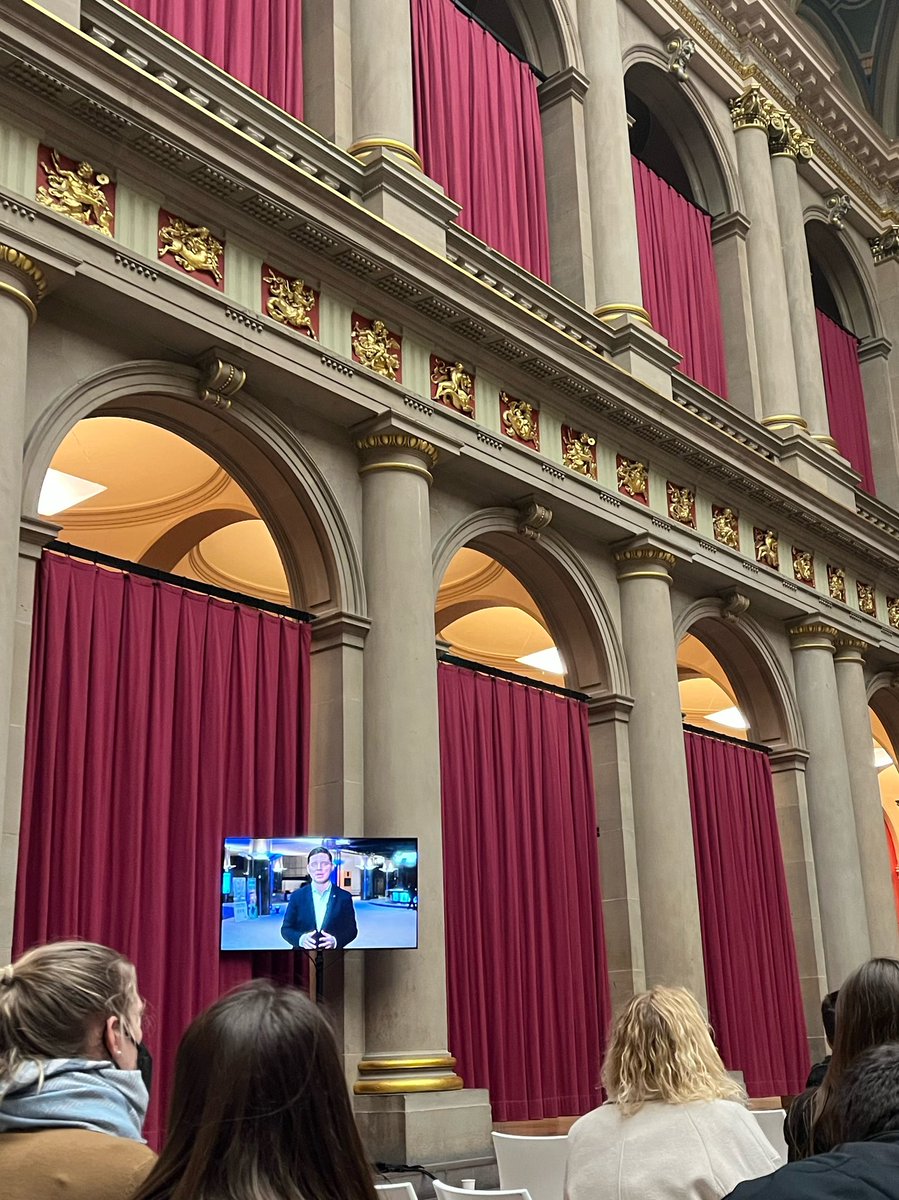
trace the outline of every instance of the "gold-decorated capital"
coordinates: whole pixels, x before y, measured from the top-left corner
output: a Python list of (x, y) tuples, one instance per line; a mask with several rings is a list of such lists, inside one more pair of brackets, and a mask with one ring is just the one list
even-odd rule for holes
[(378, 450), (396, 450), (419, 453), (425, 455), (430, 461), (432, 467), (436, 465), (439, 455), (438, 449), (425, 439), (417, 436), (403, 433), (384, 433), (370, 435), (355, 442), (356, 448), (360, 453), (364, 453)]
[(26, 309), (33, 324), (37, 316), (37, 306), (47, 292), (47, 280), (41, 268), (36, 265), (30, 257), (12, 246), (0, 242), (0, 268), (5, 266), (23, 276), (25, 281), (30, 284), (33, 295), (11, 284), (0, 281), (0, 291), (10, 295)]
[(833, 626), (820, 621), (793, 624), (788, 630), (793, 650), (818, 648), (822, 649), (833, 650), (835, 640), (840, 632)]
[(676, 564), (677, 560), (674, 554), (656, 547), (648, 546), (642, 546), (618, 550), (613, 554), (619, 580), (646, 578), (658, 579), (670, 584), (672, 579), (668, 573)]
[(753, 85), (740, 96), (731, 99), (729, 103), (734, 131), (750, 128), (768, 130), (769, 116), (772, 105), (762, 94), (759, 85)]
[(869, 643), (859, 638), (843, 634), (840, 634), (837, 638), (835, 643), (836, 651), (836, 657), (850, 658), (861, 657), (870, 649)]

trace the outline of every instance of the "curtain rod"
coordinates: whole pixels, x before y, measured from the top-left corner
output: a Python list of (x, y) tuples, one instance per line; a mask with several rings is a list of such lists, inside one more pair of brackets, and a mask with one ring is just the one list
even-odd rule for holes
[(273, 614), (308, 623), (316, 620), (313, 615), (300, 610), (182, 576), (113, 556), (99, 551), (55, 540), (46, 545), (46, 550), (112, 568), (127, 573), (166, 583), (233, 603), (240, 604)]
[(467, 7), (459, 0), (451, 0), (451, 2), (461, 13), (474, 22), (491, 35), (498, 43), (518, 60), (528, 67), (542, 83), (547, 79), (547, 75), (534, 65), (525, 55), (487, 25), (485, 21)]
[(437, 657), (440, 662), (470, 670), (513, 683), (546, 691), (568, 698), (583, 702), (589, 702), (589, 696), (581, 692), (520, 675), (451, 654), (445, 651), (437, 651)]
[(761, 744), (755, 743), (729, 735), (683, 723), (683, 728), (685, 732), (721, 741), (745, 748), (758, 751), (770, 756), (772, 752), (771, 747)]

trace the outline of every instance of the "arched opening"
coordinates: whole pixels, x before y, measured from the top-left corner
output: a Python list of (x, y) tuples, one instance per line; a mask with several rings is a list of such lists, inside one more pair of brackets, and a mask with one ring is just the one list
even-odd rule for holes
[(874, 765), (877, 775), (887, 841), (894, 899), (899, 921), (899, 871), (897, 867), (897, 851), (899, 847), (899, 770), (895, 737), (899, 732), (899, 725), (895, 724), (899, 713), (892, 697), (887, 692), (879, 692), (872, 698), (869, 709), (872, 734), (872, 751)]

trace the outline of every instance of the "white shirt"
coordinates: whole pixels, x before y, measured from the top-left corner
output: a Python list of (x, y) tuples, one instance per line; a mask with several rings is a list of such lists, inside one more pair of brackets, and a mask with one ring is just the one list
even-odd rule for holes
[(722, 1200), (742, 1181), (770, 1174), (781, 1162), (753, 1116), (739, 1103), (723, 1100), (682, 1103), (649, 1102), (631, 1116), (622, 1116), (616, 1104), (608, 1103), (580, 1118), (570, 1129), (565, 1200)]
[(320, 893), (312, 884), (313, 903), (315, 916), (316, 930), (321, 931), (330, 896), (332, 885), (330, 881), (323, 892)]

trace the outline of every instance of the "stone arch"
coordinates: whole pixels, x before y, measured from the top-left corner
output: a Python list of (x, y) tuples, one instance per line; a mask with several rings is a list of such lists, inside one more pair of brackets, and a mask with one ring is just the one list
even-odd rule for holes
[(851, 239), (842, 234), (828, 221), (826, 212), (820, 205), (812, 205), (805, 212), (805, 229), (810, 262), (823, 273), (837, 303), (842, 324), (862, 339), (884, 337), (882, 320), (876, 298), (876, 290), (866, 258), (861, 255)]
[(866, 689), (869, 708), (873, 710), (882, 723), (896, 752), (899, 753), (899, 690), (895, 672), (886, 671), (867, 679)]
[(647, 106), (673, 145), (687, 176), (695, 201), (715, 218), (740, 208), (740, 191), (738, 174), (727, 145), (704, 98), (692, 80), (678, 83), (669, 71), (667, 59), (656, 46), (638, 45), (630, 48), (623, 56), (625, 86)]
[[(570, 12), (571, 4), (563, 0), (494, 0), (508, 12), (519, 33), (521, 45), (527, 58), (545, 75), (550, 76), (568, 68), (583, 70), (583, 59), (574, 21)], [(489, 10), (481, 5), (477, 14), (489, 25)]]
[(347, 521), (322, 472), (291, 431), (262, 404), (243, 391), (230, 410), (216, 409), (198, 398), (199, 372), (193, 367), (161, 361), (146, 360), (121, 363), (80, 380), (48, 406), (26, 438), (23, 469), (23, 515), (35, 516), (41, 484), (54, 452), (67, 432), (82, 418), (98, 414), (128, 417), (160, 425), (194, 443), (227, 470), (252, 500), (274, 538), (286, 572), (293, 603), (312, 612), (339, 610), (365, 616), (366, 606), (361, 563)]
[(516, 576), (534, 598), (547, 621), (568, 668), (570, 686), (594, 694), (629, 695), (626, 663), (620, 637), (600, 589), (575, 550), (557, 533), (546, 529), (537, 540), (525, 537), (519, 532), (520, 515), (513, 509), (495, 508), (482, 510), (464, 518), (445, 533), (434, 548), (433, 556), (435, 596), (449, 563), (457, 551), (466, 546), (492, 556)]
[(751, 740), (778, 749), (805, 747), (802, 723), (792, 686), (763, 629), (750, 617), (725, 618), (722, 614), (722, 601), (709, 598), (694, 602), (681, 612), (675, 622), (675, 639), (678, 644), (686, 634), (693, 634), (718, 659), (737, 695), (738, 705), (749, 721)]

